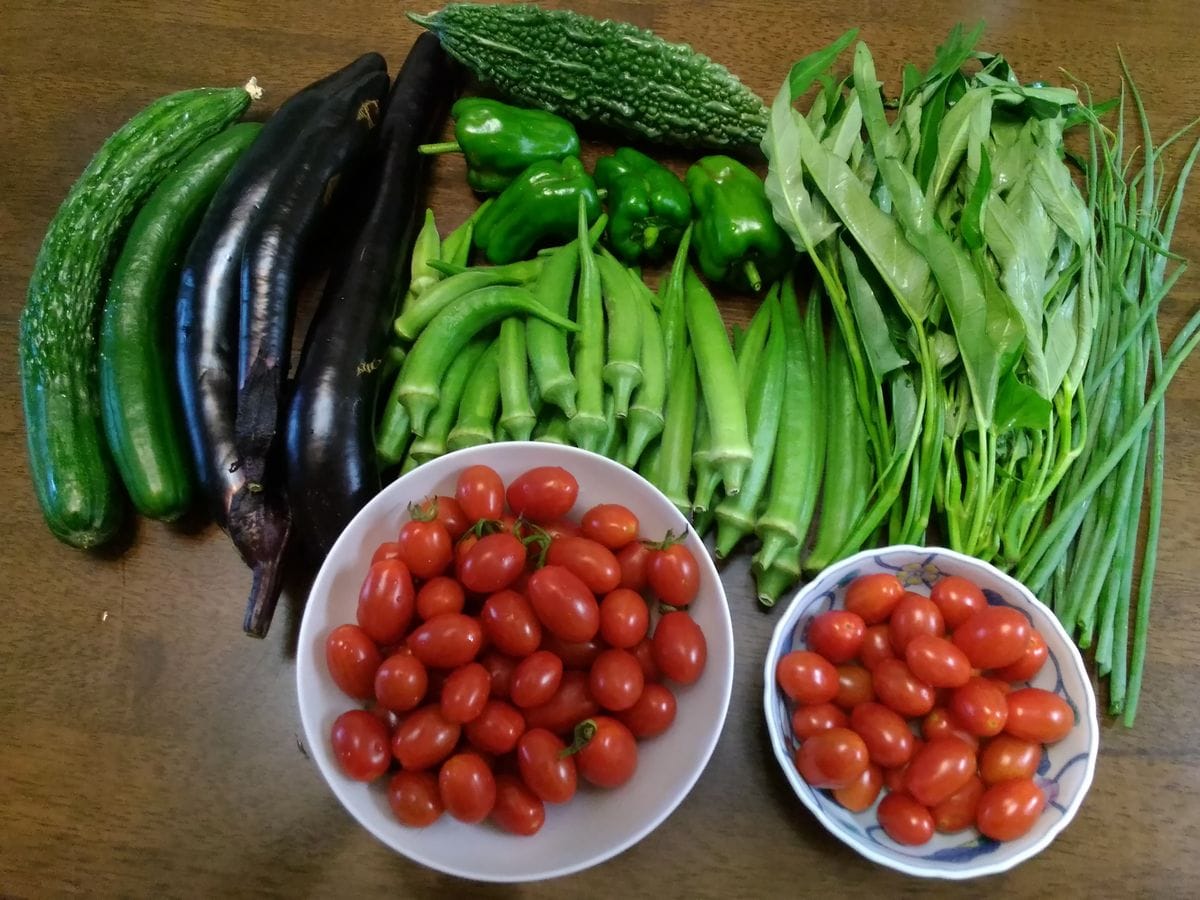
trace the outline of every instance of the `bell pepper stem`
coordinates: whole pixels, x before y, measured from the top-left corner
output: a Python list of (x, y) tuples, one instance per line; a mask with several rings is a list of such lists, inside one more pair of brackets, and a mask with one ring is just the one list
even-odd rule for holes
[(746, 277), (753, 290), (757, 292), (762, 289), (762, 280), (759, 272), (753, 260), (746, 260), (743, 266)]
[(654, 247), (657, 243), (660, 234), (660, 230), (657, 226), (649, 225), (643, 231), (642, 240), (643, 248), (648, 250)]
[(418, 152), (423, 155), (432, 155), (461, 152), (461, 147), (458, 141), (448, 141), (444, 142), (422, 144), (418, 148)]

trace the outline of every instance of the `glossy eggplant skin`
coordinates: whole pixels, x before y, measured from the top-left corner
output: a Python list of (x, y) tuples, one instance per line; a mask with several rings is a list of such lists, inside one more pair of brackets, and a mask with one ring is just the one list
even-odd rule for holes
[(404, 293), (407, 264), (420, 222), (429, 157), (419, 154), (416, 147), (437, 137), (457, 88), (457, 70), (431, 34), (418, 37), (391, 91), (375, 154), (360, 186), (359, 221), (339, 251), (303, 349), (287, 420), (288, 492), (297, 534), (311, 553), (323, 559), (344, 527), (382, 485), (373, 434), (382, 363), (397, 298)]
[[(288, 151), (302, 141), (313, 116), (337, 92), (373, 73), (386, 73), (386, 62), (379, 54), (369, 53), (291, 96), (271, 117), (250, 149), (240, 158), (211, 203), (184, 260), (176, 308), (176, 371), (189, 443), (200, 485), (214, 520), (229, 533), (242, 558), (254, 571), (253, 597), (277, 598), (282, 585), (281, 561), (290, 531), (290, 514), (281, 493), (253, 489), (239, 460), (235, 439), (241, 259), (248, 232)], [(256, 634), (265, 634), (267, 618), (258, 617)]]
[(380, 125), (389, 78), (383, 73), (370, 73), (351, 85), (331, 95), (313, 116), (303, 138), (287, 152), (250, 226), (242, 255), (238, 363), (238, 386), (235, 437), (240, 462), (251, 484), (264, 487), (275, 477), (267, 470), (277, 465), (278, 434), (283, 422), (300, 262), (341, 179), (350, 177)]

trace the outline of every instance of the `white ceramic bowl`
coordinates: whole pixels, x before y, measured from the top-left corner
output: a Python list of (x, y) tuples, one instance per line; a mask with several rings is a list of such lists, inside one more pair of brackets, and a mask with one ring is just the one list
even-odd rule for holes
[[(1039, 853), (1065, 828), (1077, 812), (1092, 781), (1099, 747), (1099, 734), (1094, 693), (1081, 656), (1053, 614), (1021, 584), (987, 563), (946, 549), (894, 546), (862, 552), (826, 569), (797, 593), (776, 628), (765, 661), (764, 707), (773, 749), (780, 765), (800, 800), (832, 834), (872, 861), (911, 875), (959, 880), (1004, 872)], [(804, 649), (807, 624), (816, 615), (841, 604), (844, 587), (857, 576), (883, 572), (895, 573), (907, 586), (930, 585), (943, 575), (959, 575), (979, 584), (991, 604), (1005, 604), (1023, 612), (1046, 639), (1050, 657), (1030, 685), (1053, 691), (1066, 699), (1076, 713), (1076, 724), (1067, 737), (1045, 749), (1035, 779), (1048, 795), (1047, 807), (1032, 830), (1019, 840), (997, 843), (971, 829), (954, 834), (936, 834), (930, 842), (914, 848), (897, 844), (886, 835), (876, 821), (876, 804), (862, 813), (852, 813), (837, 804), (829, 793), (811, 788), (800, 776), (794, 763), (795, 742), (791, 730), (789, 701), (774, 683), (777, 660), (793, 649)]]
[(332, 755), (329, 737), (335, 717), (356, 705), (334, 685), (324, 663), (325, 638), (336, 625), (354, 621), (359, 586), (378, 543), (393, 539), (407, 515), (407, 504), (433, 494), (453, 494), (457, 474), (470, 464), (489, 464), (507, 481), (533, 466), (560, 465), (576, 475), (580, 488), (574, 516), (599, 502), (621, 502), (636, 513), (646, 536), (681, 528), (682, 518), (672, 504), (646, 480), (616, 462), (572, 447), (536, 442), (512, 442), (457, 451), (427, 463), (389, 485), (356, 516), (337, 541), (315, 579), (301, 625), (297, 658), (298, 701), (309, 753), (338, 799), (358, 822), (385, 844), (415, 861), (454, 876), (493, 882), (526, 882), (574, 873), (613, 857), (645, 837), (677, 807), (699, 778), (715, 747), (726, 716), (732, 687), (734, 649), (730, 616), (720, 578), (698, 536), (689, 528), (686, 544), (700, 562), (700, 594), (689, 610), (707, 637), (707, 666), (697, 682), (687, 687), (671, 686), (678, 700), (675, 724), (663, 735), (639, 743), (638, 769), (631, 781), (617, 790), (601, 791), (582, 785), (570, 804), (547, 806), (544, 829), (530, 838), (510, 835), (489, 824), (465, 825), (445, 815), (427, 829), (406, 828), (395, 819), (386, 800), (383, 780), (368, 786), (343, 776)]

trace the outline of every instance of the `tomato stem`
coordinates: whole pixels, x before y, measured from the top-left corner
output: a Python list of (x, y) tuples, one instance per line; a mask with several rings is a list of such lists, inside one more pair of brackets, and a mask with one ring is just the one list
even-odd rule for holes
[(410, 516), (413, 521), (427, 522), (436, 519), (438, 510), (437, 498), (431, 495), (427, 497), (418, 503), (410, 502), (407, 507)]
[(597, 733), (598, 727), (594, 719), (585, 719), (575, 726), (572, 743), (559, 753), (559, 758), (565, 758), (579, 752), (587, 746)]
[(685, 519), (682, 529), (677, 533), (673, 530), (668, 530), (665, 536), (660, 541), (655, 541), (643, 540), (642, 543), (651, 550), (664, 550), (674, 545), (683, 543), (687, 536), (689, 526)]

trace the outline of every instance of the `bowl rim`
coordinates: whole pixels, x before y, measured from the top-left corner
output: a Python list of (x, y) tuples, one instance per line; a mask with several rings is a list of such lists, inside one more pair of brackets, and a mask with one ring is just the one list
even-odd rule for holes
[[(599, 855), (535, 874), (497, 875), (452, 868), (416, 850), (398, 847), (371, 821), (364, 820), (351, 806), (348, 793), (355, 784), (336, 769), (323, 753), (308, 753), (325, 783), (347, 814), (385, 847), (418, 864), (441, 873), (481, 883), (530, 883), (557, 878), (591, 869), (620, 855), (649, 835), (682, 805), (706, 770), (726, 725), (736, 669), (736, 644), (727, 594), (713, 559), (706, 549), (697, 559), (702, 571), (710, 577), (720, 601), (718, 614), (729, 649), (729, 666), (722, 674), (719, 710), (694, 772), (680, 784), (676, 798), (644, 822), (625, 839)], [(321, 565), (308, 592), (298, 634), (295, 670), (296, 698), (305, 739), (311, 745), (325, 739), (313, 708), (300, 700), (306, 693), (302, 681), (314, 629), (313, 597), (319, 589), (328, 594), (327, 582), (334, 576), (328, 561), (336, 556), (357, 521), (377, 515), (380, 509), (392, 506), (391, 496), (403, 492), (416, 473), (428, 474), (427, 464), (453, 468), (457, 460), (500, 450), (512, 452), (523, 448), (563, 453), (568, 457), (591, 459), (633, 477), (636, 483), (672, 506), (671, 502), (658, 488), (634, 470), (604, 456), (574, 446), (540, 441), (504, 441), (464, 448), (444, 454), (395, 479), (367, 502), (340, 534)], [(689, 520), (685, 540), (703, 543)]]
[[(911, 876), (959, 881), (999, 874), (1009, 870), (1043, 851), (1073, 820), (1092, 784), (1099, 750), (1099, 727), (1095, 694), (1082, 655), (1053, 612), (1023, 584), (986, 561), (944, 547), (899, 544), (864, 550), (828, 566), (796, 591), (774, 629), (764, 662), (763, 708), (774, 754), (798, 799), (810, 810), (829, 833), (873, 862)], [(814, 593), (814, 586), (835, 571), (874, 557), (898, 552), (938, 554), (984, 569), (1007, 584), (1048, 618), (1055, 636), (1068, 648), (1067, 654), (1086, 688), (1079, 725), (1086, 728), (1088, 747), (1084, 774), (1078, 790), (1063, 814), (1037, 842), (1008, 858), (981, 862), (977, 865), (954, 869), (941, 867), (940, 863), (928, 864), (899, 860), (844, 833), (820, 803), (814, 803), (801, 789), (803, 783), (790, 755), (784, 751), (785, 740), (780, 725), (772, 714), (776, 696), (774, 668), (781, 647), (794, 631), (795, 622), (789, 622), (795, 610), (806, 608)]]

